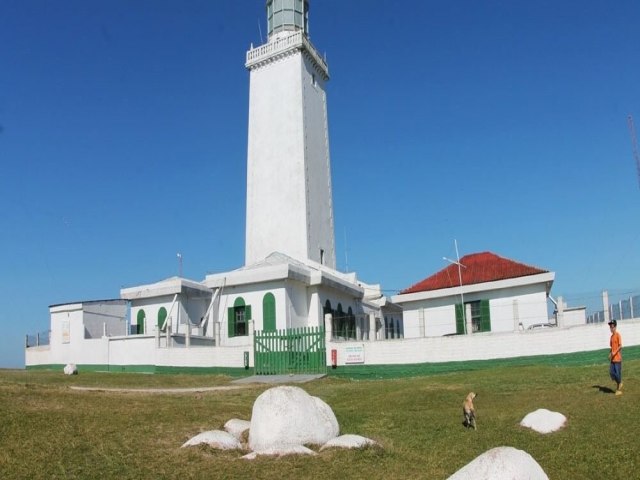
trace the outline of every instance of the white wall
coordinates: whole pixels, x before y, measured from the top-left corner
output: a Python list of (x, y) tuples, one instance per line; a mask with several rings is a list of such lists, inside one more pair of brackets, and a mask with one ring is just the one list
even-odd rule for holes
[[(336, 342), (327, 341), (327, 362), (330, 363), (330, 353), (333, 348), (338, 351), (338, 365), (345, 365), (346, 350), (354, 345), (363, 347), (365, 364), (370, 365), (427, 363), (479, 360), (577, 352), (608, 349), (610, 333), (607, 324), (600, 323), (564, 328), (552, 328), (500, 333), (485, 333), (444, 337), (432, 337), (382, 341)], [(210, 367), (242, 367), (244, 359), (244, 352), (249, 350), (253, 366), (253, 351), (250, 337), (245, 337), (245, 345), (225, 347), (157, 348), (155, 336), (130, 336), (126, 337), (76, 341), (61, 348), (55, 346), (27, 348), (26, 353), (26, 365), (75, 363), (80, 364), (145, 365)], [(640, 345), (640, 319), (619, 321), (618, 328), (623, 338), (623, 346)], [(603, 362), (607, 361), (607, 355), (603, 353)]]
[[(336, 348), (338, 355), (338, 365), (344, 365), (348, 347), (355, 345), (363, 345), (365, 364), (370, 365), (428, 363), (480, 360), (589, 351), (609, 348), (610, 331), (607, 325), (602, 323), (564, 328), (551, 328), (499, 333), (482, 333), (471, 335), (460, 335), (445, 337), (432, 337), (370, 342), (327, 342), (327, 359), (330, 363), (330, 351)], [(618, 322), (618, 329), (622, 336), (624, 346), (640, 345), (640, 319)], [(603, 354), (603, 362), (607, 361), (606, 354)]]
[(308, 292), (307, 286), (299, 282), (294, 282), (288, 281), (286, 287), (288, 302), (289, 328), (298, 328), (307, 326), (308, 322), (308, 306), (309, 306), (307, 298)]
[(251, 264), (264, 258), (274, 251), (280, 251), (295, 258), (307, 258), (306, 211), (307, 207), (305, 187), (302, 97), (300, 76), (302, 59), (301, 53), (296, 53), (250, 71), (247, 186), (246, 247), (245, 264)]
[(561, 318), (559, 314), (558, 320), (559, 326), (567, 326), (582, 325), (586, 324), (586, 307), (576, 307), (574, 308), (567, 308), (562, 311)]
[(270, 61), (253, 64), (250, 70), (248, 147), (247, 170), (247, 199), (245, 264), (252, 264), (277, 251), (299, 259), (310, 259), (320, 262), (319, 249), (325, 249), (325, 264), (335, 268), (335, 255), (328, 145), (328, 135), (323, 74), (315, 74), (316, 82), (312, 82), (314, 73), (309, 60), (300, 50), (296, 49), (270, 57)]
[[(522, 323), (525, 329), (531, 324), (547, 322), (547, 299), (544, 284), (536, 284), (479, 292), (474, 292), (464, 295), (464, 303), (479, 300), (489, 300), (491, 327), (491, 332), (503, 332), (514, 331), (518, 329), (518, 323)], [(455, 304), (460, 302), (460, 295), (452, 295), (444, 297), (434, 298), (401, 303), (404, 309), (403, 316), (404, 320), (405, 338), (418, 338), (422, 331), (420, 317), (424, 316), (424, 336), (439, 336), (456, 333), (455, 310)]]
[[(307, 257), (335, 269), (336, 265), (330, 165), (327, 108), (325, 88), (325, 82), (321, 75), (314, 69), (313, 64), (309, 57), (304, 56), (302, 75), (304, 106), (306, 184), (309, 217), (308, 223), (309, 253)], [(324, 250), (324, 263), (320, 258), (320, 249)]]

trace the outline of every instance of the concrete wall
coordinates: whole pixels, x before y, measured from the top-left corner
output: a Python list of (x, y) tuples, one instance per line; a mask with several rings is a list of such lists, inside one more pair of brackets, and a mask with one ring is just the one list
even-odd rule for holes
[[(327, 356), (329, 361), (331, 349), (336, 349), (338, 354), (338, 365), (344, 365), (350, 349), (354, 346), (361, 346), (364, 351), (365, 364), (369, 365), (400, 364), (479, 360), (590, 351), (609, 348), (610, 331), (606, 324), (590, 324), (566, 328), (550, 328), (498, 333), (479, 333), (471, 335), (459, 335), (447, 337), (433, 337), (367, 342), (327, 342)], [(622, 336), (623, 346), (640, 345), (640, 318), (617, 323)], [(607, 361), (606, 354), (602, 360)]]
[[(337, 349), (338, 365), (343, 365), (354, 348), (361, 350), (365, 365), (406, 364), (480, 360), (577, 352), (608, 349), (610, 333), (607, 324), (600, 323), (564, 328), (551, 328), (498, 333), (485, 333), (444, 337), (432, 337), (378, 341), (349, 341), (333, 342), (328, 340), (326, 344), (328, 365), (331, 359), (330, 350)], [(85, 339), (57, 348), (47, 346), (28, 348), (26, 352), (26, 365), (55, 364), (143, 365), (205, 367), (241, 367), (244, 363), (244, 352), (249, 352), (251, 365), (253, 365), (252, 337), (243, 337), (244, 345), (218, 347), (156, 348), (156, 337), (143, 335), (117, 338)], [(640, 345), (640, 319), (619, 321), (618, 328), (623, 338), (623, 346)], [(603, 353), (603, 361), (607, 360)]]

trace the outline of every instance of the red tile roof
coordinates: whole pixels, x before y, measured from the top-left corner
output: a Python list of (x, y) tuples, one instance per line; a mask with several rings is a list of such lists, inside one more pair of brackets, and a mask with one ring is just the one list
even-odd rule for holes
[[(466, 255), (460, 259), (460, 263), (467, 268), (461, 268), (462, 285), (476, 284), (545, 273), (549, 271), (520, 263), (489, 252), (482, 252)], [(461, 286), (457, 264), (450, 264), (446, 268), (400, 292), (400, 294), (404, 294), (443, 289)]]

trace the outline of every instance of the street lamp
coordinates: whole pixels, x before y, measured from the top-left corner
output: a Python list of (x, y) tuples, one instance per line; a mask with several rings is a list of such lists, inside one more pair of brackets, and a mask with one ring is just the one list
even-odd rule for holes
[(463, 325), (463, 330), (465, 335), (467, 334), (466, 317), (466, 308), (465, 308), (463, 291), (462, 287), (463, 285), (462, 281), (461, 268), (467, 268), (466, 266), (460, 263), (459, 253), (458, 251), (457, 240), (454, 240), (455, 247), (456, 253), (457, 261), (455, 261), (446, 257), (442, 257), (445, 261), (449, 262), (458, 266), (459, 281), (460, 290), (461, 302)]

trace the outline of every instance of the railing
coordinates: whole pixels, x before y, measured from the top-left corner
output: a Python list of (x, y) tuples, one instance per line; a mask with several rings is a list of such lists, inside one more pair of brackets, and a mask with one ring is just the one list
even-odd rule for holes
[(246, 67), (249, 67), (259, 62), (263, 59), (277, 53), (286, 51), (292, 48), (301, 47), (305, 48), (328, 77), (328, 67), (325, 61), (320, 56), (312, 45), (301, 31), (288, 35), (288, 36), (275, 39), (262, 46), (249, 50), (246, 55)]
[(35, 334), (29, 335), (29, 334), (25, 336), (25, 347), (27, 348), (41, 346), (45, 346), (50, 344), (50, 335), (51, 331), (48, 330), (43, 332), (39, 332)]

